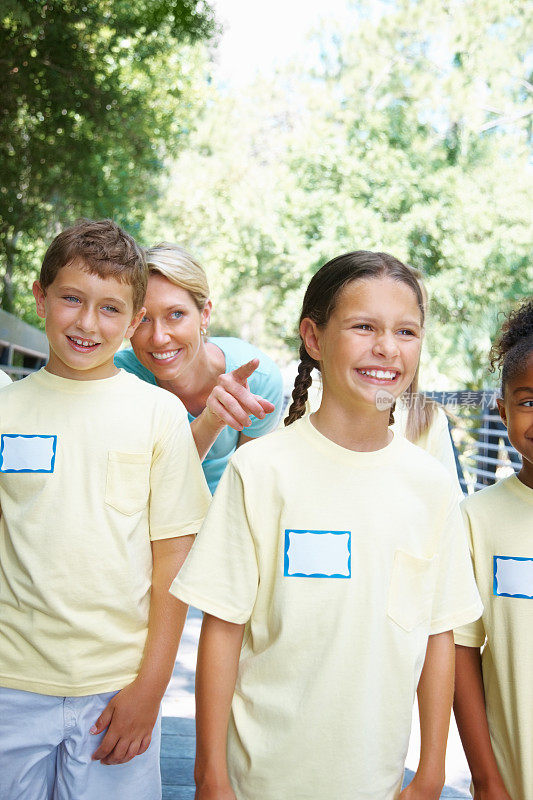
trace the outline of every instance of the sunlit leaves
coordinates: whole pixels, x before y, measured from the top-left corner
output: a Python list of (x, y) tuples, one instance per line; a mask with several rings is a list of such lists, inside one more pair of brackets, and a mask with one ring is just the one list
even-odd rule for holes
[(275, 349), (281, 337), (294, 348), (294, 331), (304, 286), (310, 274), (333, 255), (352, 249), (386, 249), (423, 271), (432, 295), (425, 364), (432, 386), (481, 385), (485, 379), (488, 344), (499, 323), (498, 313), (532, 290), (533, 276), (530, 256), (530, 190), (527, 104), (533, 102), (527, 76), (528, 19), (521, 4), (492, 0), (451, 0), (447, 2), (399, 0), (386, 4), (354, 3), (353, 24), (341, 30), (334, 28), (321, 32), (321, 58), (312, 71), (295, 68), (233, 96), (231, 92), (212, 93), (203, 121), (174, 166), (173, 180), (151, 229), (185, 243), (205, 260), (210, 274), (215, 301), (214, 322), (220, 329), (243, 333), (251, 314), (255, 341)]
[[(30, 238), (47, 239), (59, 224), (71, 221), (77, 216), (113, 216), (134, 231), (157, 192), (157, 180), (168, 154), (177, 152), (198, 100), (197, 83), (205, 78), (194, 69), (199, 64), (194, 42), (214, 33), (213, 13), (207, 3), (182, 0), (87, 0), (83, 2), (48, 0), (19, 0), (8, 4), (0, 18), (0, 43), (4, 73), (0, 123), (0, 267), (10, 272), (16, 269), (13, 259), (28, 251)], [(4, 291), (3, 306), (12, 307), (14, 298)]]

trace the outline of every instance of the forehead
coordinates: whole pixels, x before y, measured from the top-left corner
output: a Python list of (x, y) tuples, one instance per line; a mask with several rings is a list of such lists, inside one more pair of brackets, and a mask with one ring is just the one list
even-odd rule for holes
[(511, 391), (519, 391), (522, 386), (525, 389), (533, 390), (533, 351), (531, 351), (524, 360), (522, 364), (516, 366), (512, 371), (507, 380), (506, 390)]
[(414, 318), (417, 322), (421, 322), (421, 312), (416, 294), (412, 288), (405, 283), (386, 277), (380, 278), (365, 278), (350, 282), (341, 292), (338, 298), (334, 314), (338, 317), (348, 316), (357, 313), (367, 314), (377, 318), (394, 316), (402, 319), (406, 317)]
[(133, 287), (129, 283), (122, 281), (111, 275), (100, 275), (91, 271), (89, 266), (81, 259), (76, 259), (58, 270), (52, 285), (59, 287), (63, 286), (104, 297), (114, 297), (126, 303), (133, 303)]
[(177, 305), (192, 306), (196, 307), (194, 300), (189, 291), (171, 282), (164, 276), (157, 273), (150, 273), (144, 306), (148, 309), (150, 305), (157, 305), (168, 306)]

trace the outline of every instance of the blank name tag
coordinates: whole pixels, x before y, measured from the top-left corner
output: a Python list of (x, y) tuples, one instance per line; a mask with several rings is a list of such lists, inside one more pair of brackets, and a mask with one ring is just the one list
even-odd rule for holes
[(494, 595), (510, 597), (515, 597), (533, 599), (533, 558), (512, 557), (502, 556), (493, 556), (493, 572), (494, 576), (493, 587), (493, 591)]
[(0, 472), (6, 473), (11, 472), (43, 472), (52, 473), (54, 469), (57, 441), (57, 435), (32, 435), (2, 434), (0, 450)]
[(351, 578), (351, 531), (301, 530), (287, 529), (285, 533), (284, 566), (284, 576), (291, 577), (342, 578)]

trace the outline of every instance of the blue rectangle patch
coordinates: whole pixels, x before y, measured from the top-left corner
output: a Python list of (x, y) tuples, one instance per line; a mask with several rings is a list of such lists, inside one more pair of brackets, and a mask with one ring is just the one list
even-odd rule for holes
[(529, 599), (533, 599), (533, 557), (493, 556), (493, 594), (497, 596)]
[(346, 531), (286, 529), (284, 543), (284, 576), (291, 577), (336, 578), (346, 579), (351, 577), (351, 531)]
[(35, 435), (13, 434), (2, 434), (0, 448), (0, 473), (53, 473), (55, 464), (57, 441), (57, 435)]

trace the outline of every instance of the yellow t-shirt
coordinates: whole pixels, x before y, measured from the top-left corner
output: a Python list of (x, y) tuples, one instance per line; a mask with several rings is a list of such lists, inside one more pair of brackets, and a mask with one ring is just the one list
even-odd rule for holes
[(409, 738), (413, 702), (429, 636), (480, 616), (481, 606), (472, 573), (466, 538), (452, 481), (440, 463), (400, 436), (378, 452), (351, 452), (319, 434), (308, 416), (237, 451), (223, 476), (202, 529), (171, 591), (182, 599), (222, 619), (246, 625), (228, 737), (228, 760), (232, 784), (239, 800), (294, 798), (309, 800), (391, 800), (399, 791)]
[(122, 371), (106, 380), (72, 381), (42, 370), (0, 391), (0, 644), (0, 686), (53, 695), (84, 695), (119, 689), (133, 680), (138, 671), (147, 633), (152, 563), (150, 541), (197, 533), (210, 500), (184, 407), (175, 396)]
[(10, 385), (12, 381), (9, 375), (7, 375), (4, 371), (0, 369), (0, 388)]
[[(458, 478), (451, 438), (446, 415), (442, 408), (437, 406), (435, 415), (428, 429), (416, 440), (415, 444), (423, 449), (444, 465), (453, 479), (460, 499), (463, 497)], [(408, 406), (399, 399), (394, 412), (395, 423), (391, 426), (391, 431), (405, 435), (408, 415)]]
[(486, 642), (482, 655), (482, 665), (487, 714), (494, 753), (508, 792), (514, 800), (533, 800), (533, 494), (533, 490), (523, 484), (513, 475), (465, 499), (462, 505), (471, 547), (475, 575), (484, 606), (483, 619), (454, 632), (456, 644), (479, 648)]

